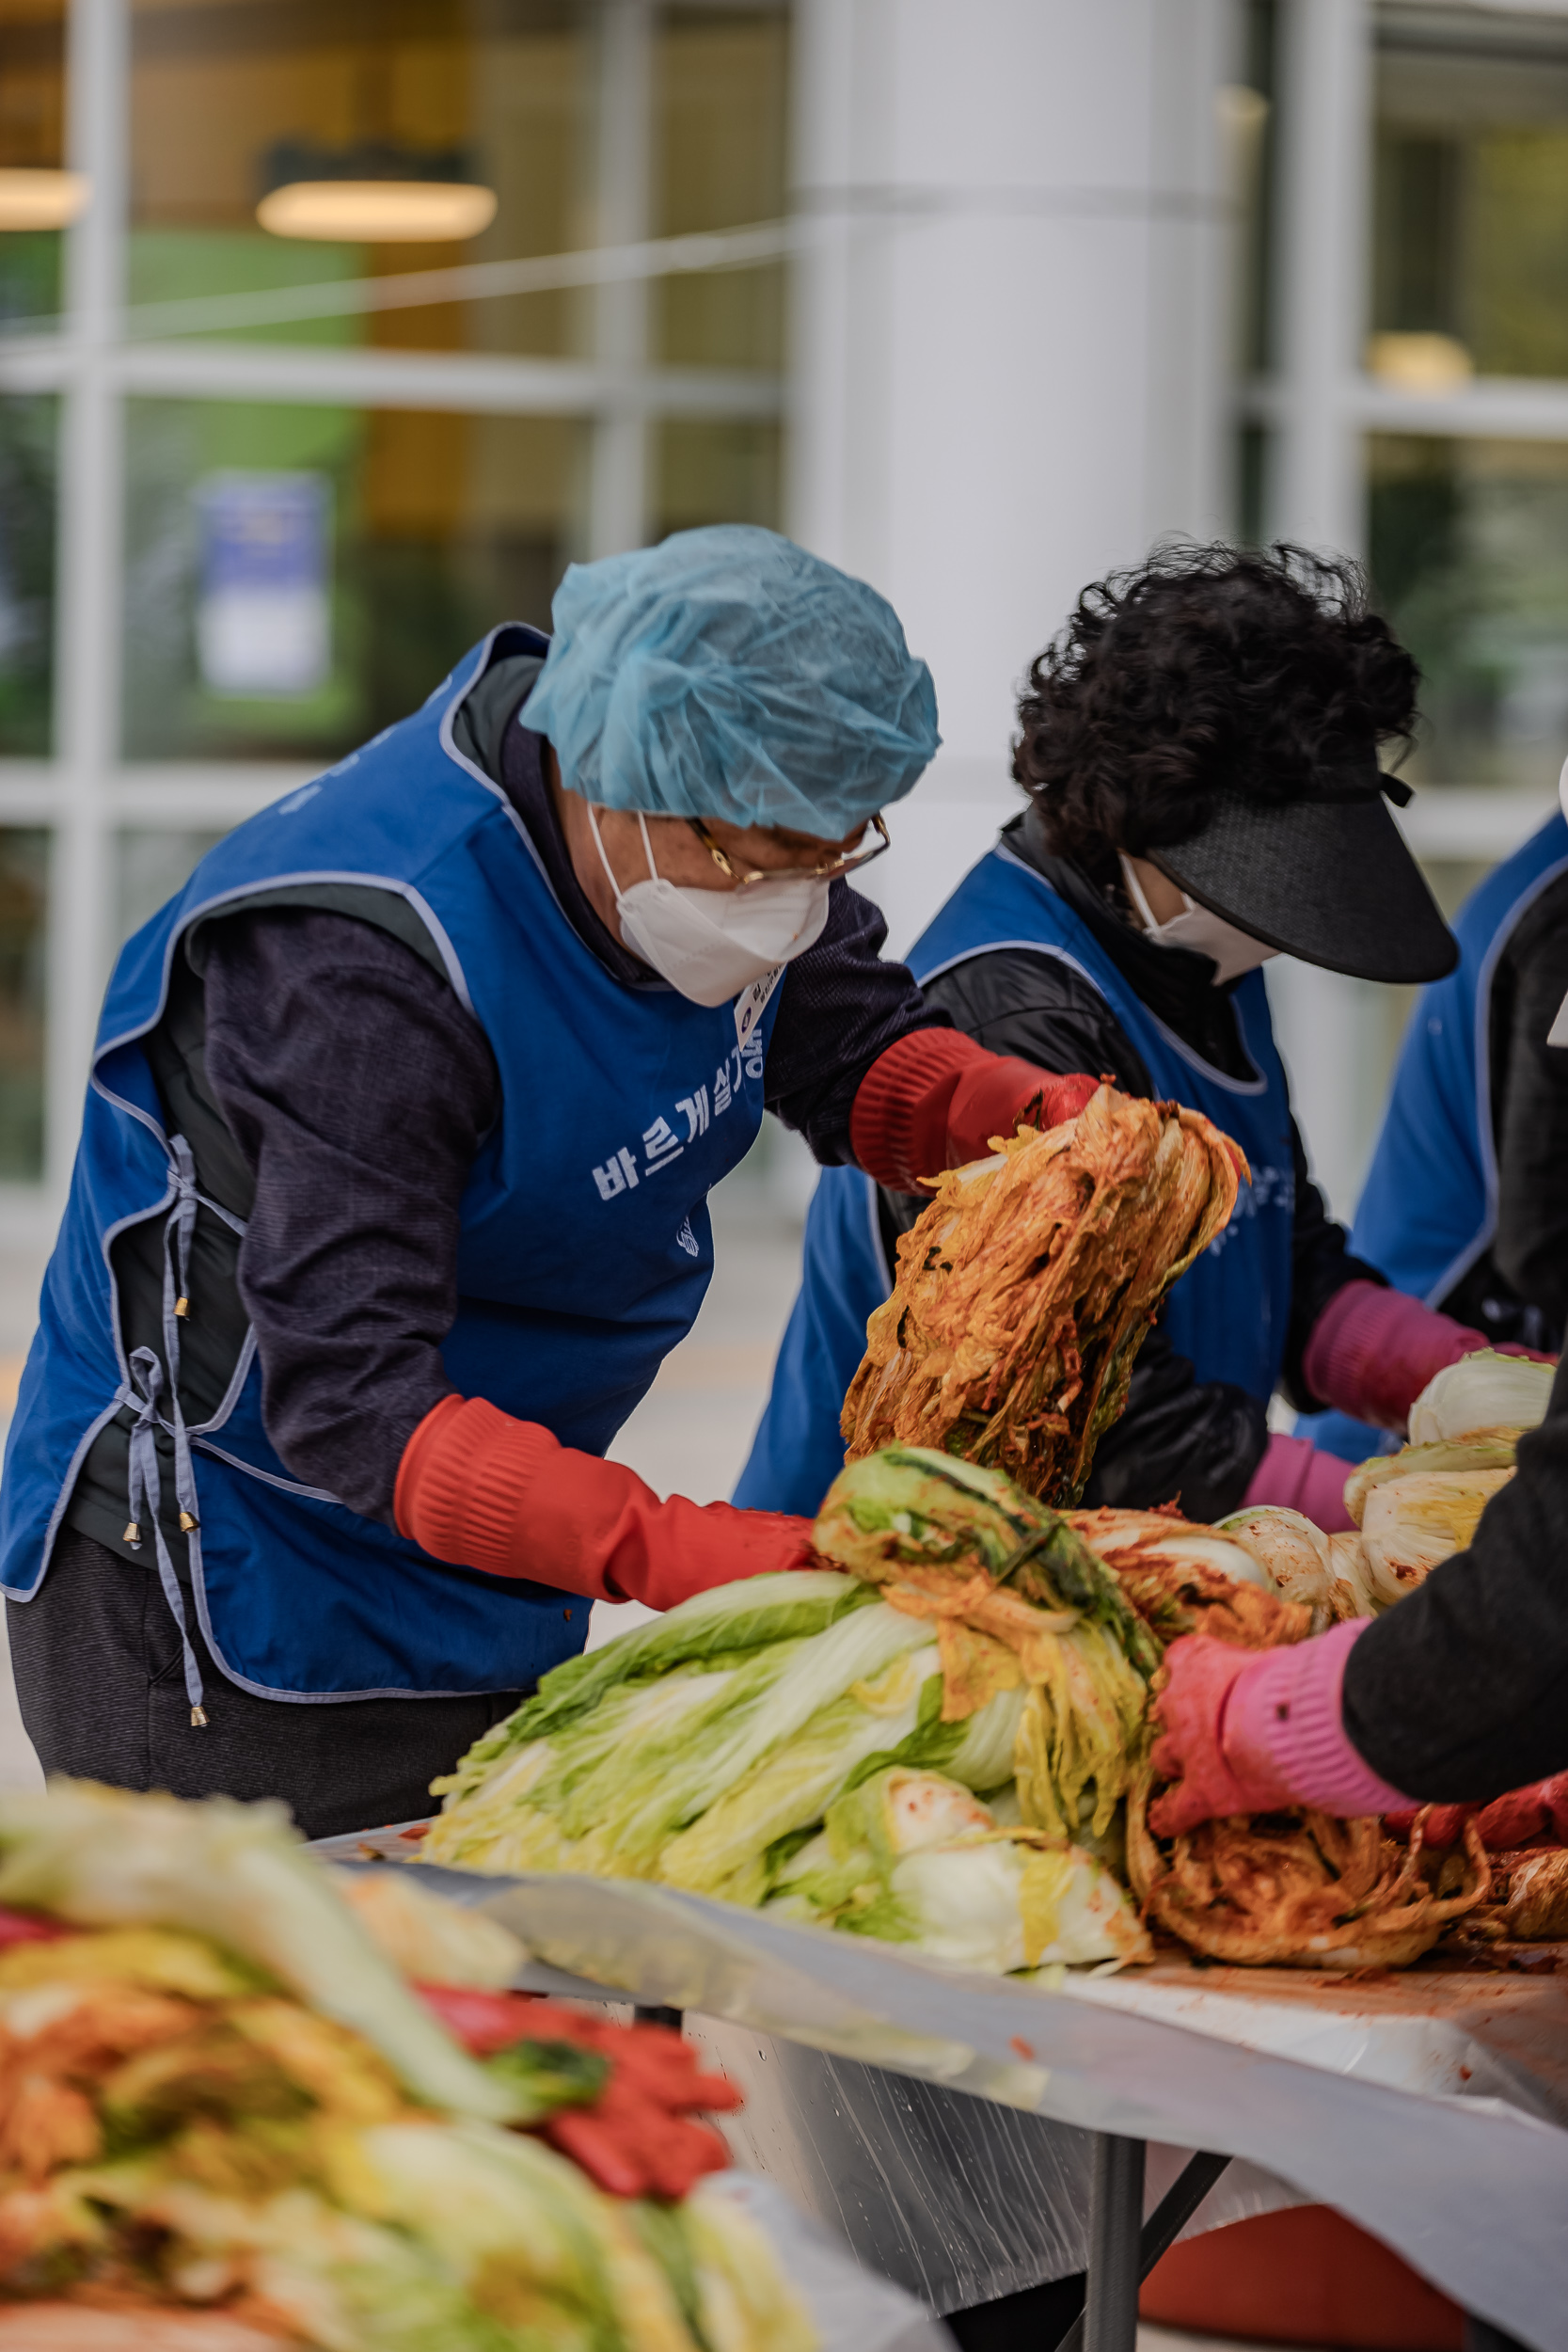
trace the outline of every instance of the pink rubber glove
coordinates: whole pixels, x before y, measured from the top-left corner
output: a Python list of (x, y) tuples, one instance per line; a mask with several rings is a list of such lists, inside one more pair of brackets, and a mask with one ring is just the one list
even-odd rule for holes
[(1415, 1801), (1391, 1788), (1365, 1763), (1342, 1728), (1340, 1692), (1347, 1658), (1368, 1621), (1354, 1621), (1300, 1645), (1252, 1653), (1199, 1636), (1182, 1636), (1165, 1652), (1168, 1683), (1155, 1702), (1162, 1731), (1152, 1756), (1156, 1772), (1173, 1783), (1149, 1808), (1149, 1825), (1159, 1836), (1175, 1836), (1208, 1819), (1303, 1805), (1347, 1818), (1409, 1808)]
[(1352, 1465), (1338, 1456), (1315, 1448), (1307, 1439), (1273, 1434), (1244, 1495), (1244, 1507), (1274, 1505), (1298, 1510), (1326, 1534), (1353, 1529), (1355, 1523), (1344, 1504), (1343, 1491)]
[[(1430, 1309), (1400, 1292), (1359, 1279), (1336, 1292), (1314, 1325), (1304, 1354), (1303, 1367), (1307, 1385), (1325, 1404), (1354, 1418), (1403, 1435), (1415, 1399), (1434, 1375), (1466, 1355), (1492, 1345), (1486, 1336)], [(1512, 1343), (1497, 1351), (1547, 1362), (1555, 1359)]]

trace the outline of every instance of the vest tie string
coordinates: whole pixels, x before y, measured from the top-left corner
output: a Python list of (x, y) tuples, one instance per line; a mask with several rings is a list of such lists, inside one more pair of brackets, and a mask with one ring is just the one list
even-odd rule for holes
[[(135, 1410), (129, 1439), (129, 1520), (124, 1540), (139, 1550), (143, 1520), (150, 1524), (160, 1584), (181, 1638), (184, 1679), (193, 1727), (207, 1724), (202, 1677), (190, 1638), (183, 1597), (161, 1523), (161, 1478), (155, 1437), (161, 1422), (159, 1401), (165, 1375), (154, 1350), (139, 1346), (129, 1359), (130, 1381), (121, 1391), (121, 1400)], [(176, 1397), (172, 1401), (177, 1432), (177, 1453), (182, 1427)]]

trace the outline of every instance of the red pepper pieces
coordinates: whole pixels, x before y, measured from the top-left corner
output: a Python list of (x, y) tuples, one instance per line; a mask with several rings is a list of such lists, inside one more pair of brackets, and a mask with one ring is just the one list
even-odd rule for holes
[(80, 1929), (32, 1914), (20, 1912), (0, 1905), (0, 1948), (22, 1943), (55, 1941), (83, 1932)]
[(575, 2160), (604, 2191), (619, 2196), (678, 2200), (706, 2173), (726, 2168), (731, 2158), (722, 2137), (711, 2125), (691, 2120), (695, 2113), (731, 2111), (743, 2104), (740, 2092), (722, 2076), (705, 2073), (680, 2033), (660, 2025), (619, 2026), (528, 1994), (420, 1984), (420, 1995), (475, 2056), (488, 2056), (522, 2040), (571, 2042), (610, 2060), (611, 2074), (592, 2104), (560, 2108), (538, 2126), (542, 2137)]

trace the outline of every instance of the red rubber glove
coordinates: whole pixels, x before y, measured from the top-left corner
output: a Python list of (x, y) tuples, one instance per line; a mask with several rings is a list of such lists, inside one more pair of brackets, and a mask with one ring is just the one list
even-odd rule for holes
[[(1568, 1772), (1506, 1793), (1482, 1806), (1471, 1804), (1444, 1804), (1431, 1808), (1424, 1831), (1424, 1844), (1439, 1851), (1458, 1842), (1465, 1820), (1474, 1817), (1484, 1846), (1491, 1851), (1506, 1851), (1542, 1840), (1568, 1845)], [(1403, 1812), (1388, 1816), (1389, 1826), (1407, 1836), (1416, 1815)]]
[[(1485, 1335), (1430, 1309), (1401, 1292), (1358, 1279), (1337, 1291), (1316, 1321), (1304, 1352), (1303, 1368), (1308, 1387), (1323, 1403), (1357, 1419), (1403, 1435), (1414, 1402), (1432, 1377), (1463, 1357), (1493, 1345)], [(1549, 1362), (1556, 1359), (1511, 1343), (1496, 1351)]]
[(437, 1560), (504, 1577), (526, 1579), (594, 1599), (639, 1600), (660, 1612), (716, 1585), (767, 1572), (816, 1565), (809, 1519), (742, 1510), (720, 1502), (701, 1507), (679, 1496), (662, 1502), (631, 1470), (562, 1446), (541, 1425), (514, 1419), (485, 1401), (453, 1395), (442, 1400), (420, 1423), (404, 1453), (394, 1491), (397, 1530)]
[(862, 1080), (851, 1109), (850, 1140), (857, 1163), (879, 1183), (896, 1190), (915, 1191), (922, 1180), (989, 1154), (991, 1136), (1012, 1135), (1022, 1122), (1048, 1128), (1078, 1115), (1100, 1083), (1085, 1073), (1053, 1074), (1015, 1057), (993, 1055), (956, 1029), (927, 1028), (908, 1033), (878, 1057)]

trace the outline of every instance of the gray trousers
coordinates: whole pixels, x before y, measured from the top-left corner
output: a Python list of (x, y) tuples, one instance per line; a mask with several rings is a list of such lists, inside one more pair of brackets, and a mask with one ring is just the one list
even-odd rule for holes
[(7, 1602), (7, 1622), (21, 1714), (46, 1772), (90, 1778), (131, 1789), (165, 1789), (183, 1797), (281, 1798), (307, 1836), (321, 1837), (424, 1816), (436, 1807), (427, 1787), (527, 1693), (298, 1704), (258, 1698), (229, 1682), (214, 1662), (187, 1607), (206, 1692), (207, 1726), (191, 1727), (179, 1636), (153, 1569), (131, 1563), (78, 1530), (61, 1529), (44, 1583), (29, 1603)]

